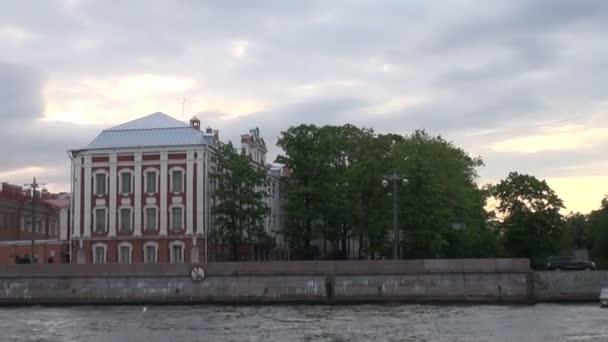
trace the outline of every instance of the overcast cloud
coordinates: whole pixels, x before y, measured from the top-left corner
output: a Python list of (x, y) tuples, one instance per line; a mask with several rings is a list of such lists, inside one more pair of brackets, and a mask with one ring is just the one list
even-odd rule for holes
[[(608, 100), (606, 82), (608, 75), (608, 2), (603, 0), (505, 1), (246, 1), (102, 1), (70, 0), (62, 1), (0, 1), (0, 125), (1, 180), (21, 184), (35, 175), (55, 191), (69, 191), (69, 162), (66, 150), (85, 146), (100, 130), (159, 110), (182, 120), (197, 113), (203, 125), (221, 129), (222, 138), (235, 140), (250, 127), (259, 126), (268, 143), (274, 144), (281, 130), (298, 123), (334, 124), (351, 123), (374, 128), (379, 132), (407, 133), (419, 128), (443, 136), (486, 161), (479, 183), (495, 182), (514, 169), (548, 179), (572, 210), (588, 211), (598, 206), (603, 194), (608, 192)], [(187, 98), (184, 117), (181, 113), (182, 98)]]

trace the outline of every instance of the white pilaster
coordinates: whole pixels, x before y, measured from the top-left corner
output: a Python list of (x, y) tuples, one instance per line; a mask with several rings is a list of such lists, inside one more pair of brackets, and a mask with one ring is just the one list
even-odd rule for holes
[(81, 233), (81, 203), (82, 199), (81, 188), (81, 183), (83, 180), (81, 176), (82, 166), (81, 161), (81, 157), (76, 156), (73, 161), (73, 173), (72, 177), (73, 185), (73, 192), (72, 196), (73, 202), (73, 216), (72, 237), (76, 238), (80, 237)]
[(167, 234), (167, 225), (168, 207), (167, 202), (168, 180), (168, 152), (161, 152), (160, 157), (161, 166), (160, 167), (160, 186), (159, 190), (160, 194), (160, 214), (159, 235), (163, 236)]
[(136, 152), (134, 155), (134, 163), (135, 161), (134, 174), (135, 179), (134, 186), (134, 236), (141, 236), (142, 234), (142, 194), (142, 156), (141, 152)]
[(194, 152), (190, 151), (187, 152), (186, 183), (186, 234), (193, 234), (193, 220), (194, 216), (193, 207), (193, 197), (195, 193), (194, 184)]
[(205, 197), (205, 220), (204, 233), (206, 238), (208, 237), (209, 233), (212, 228), (211, 223), (211, 208), (212, 198), (211, 189), (216, 187), (211, 185), (211, 180), (209, 172), (211, 168), (210, 161), (210, 149), (206, 148), (204, 157), (205, 161), (204, 166), (204, 181), (205, 191), (204, 189)]
[(204, 158), (205, 154), (203, 151), (199, 151), (196, 159), (197, 171), (197, 186), (196, 190), (197, 206), (196, 210), (197, 220), (197, 225), (194, 229), (195, 234), (200, 234), (204, 233), (205, 219), (205, 206), (205, 194), (204, 192), (206, 180), (204, 176), (205, 169), (205, 165)]
[(92, 160), (91, 156), (84, 156), (84, 186), (85, 184), (84, 193), (84, 226), (83, 237), (91, 237), (91, 225), (92, 187), (92, 181), (91, 177), (92, 173)]
[(109, 236), (112, 237), (116, 236), (117, 226), (116, 228), (117, 202), (117, 156), (115, 153), (111, 153), (109, 156), (110, 169), (109, 178)]

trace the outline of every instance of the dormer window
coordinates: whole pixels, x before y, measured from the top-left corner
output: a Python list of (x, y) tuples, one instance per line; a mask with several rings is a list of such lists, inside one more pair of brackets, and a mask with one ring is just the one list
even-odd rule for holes
[(200, 121), (195, 115), (190, 121), (190, 127), (191, 127), (200, 131)]

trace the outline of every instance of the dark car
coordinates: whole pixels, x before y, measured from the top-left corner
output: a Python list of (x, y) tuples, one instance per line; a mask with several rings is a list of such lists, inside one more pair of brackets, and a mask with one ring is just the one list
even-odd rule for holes
[(588, 261), (584, 261), (572, 256), (555, 256), (549, 257), (546, 261), (546, 269), (549, 270), (595, 270), (596, 266), (594, 262)]

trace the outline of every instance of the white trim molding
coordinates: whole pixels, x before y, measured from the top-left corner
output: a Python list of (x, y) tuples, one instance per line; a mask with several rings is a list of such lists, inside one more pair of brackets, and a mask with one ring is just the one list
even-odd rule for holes
[(117, 230), (120, 234), (126, 234), (127, 232), (122, 231), (122, 210), (124, 209), (128, 209), (130, 210), (129, 221), (129, 234), (133, 234), (134, 228), (134, 210), (133, 206), (129, 205), (122, 205), (117, 208), (118, 223)]
[(148, 262), (147, 247), (151, 246), (155, 248), (154, 251), (154, 262), (152, 263), (158, 263), (158, 251), (159, 253), (158, 243), (153, 241), (150, 241), (143, 244), (142, 252), (143, 256), (143, 262), (146, 263), (151, 263), (149, 262)]
[[(102, 169), (98, 169), (92, 172), (93, 184), (92, 188), (93, 194), (100, 197), (109, 194), (109, 179), (110, 181), (109, 175), (109, 171), (104, 168)], [(104, 174), (105, 176), (104, 192), (103, 193), (99, 193), (97, 187), (97, 175), (101, 175), (99, 174)]]
[[(142, 229), (143, 232), (158, 232), (159, 230), (159, 208), (157, 205), (153, 204), (149, 204), (144, 206), (143, 211), (143, 221), (144, 223)], [(148, 226), (148, 219), (147, 210), (149, 209), (154, 209), (156, 210), (155, 219), (155, 228), (153, 229), (149, 229)]]
[(160, 152), (160, 186), (158, 190), (160, 193), (160, 217), (159, 236), (167, 236), (167, 218), (168, 214), (167, 209), (167, 204), (168, 200), (167, 196), (168, 188), (167, 184), (168, 172), (168, 156), (167, 152)]
[[(117, 247), (118, 263), (132, 263), (133, 261), (132, 254), (133, 248), (131, 243), (126, 241), (118, 244)], [(128, 247), (128, 255), (127, 262), (122, 262), (122, 248), (124, 247)]]
[[(159, 192), (160, 185), (159, 182), (160, 180), (159, 176), (160, 172), (158, 168), (156, 167), (148, 167), (143, 170), (143, 175), (144, 183), (142, 187), (143, 188), (142, 192), (148, 195), (153, 195)], [(154, 173), (154, 178), (155, 178), (154, 182), (155, 186), (154, 192), (148, 192), (148, 173)]]
[(96, 234), (98, 233), (97, 228), (97, 210), (104, 210), (105, 212), (105, 223), (103, 233), (104, 234), (108, 233), (109, 219), (109, 215), (108, 208), (104, 206), (102, 206), (96, 207), (98, 206), (94, 207), (92, 211), (93, 217), (92, 219), (93, 223), (92, 231), (95, 235)]
[[(175, 165), (170, 165), (169, 168), (169, 191), (175, 195), (178, 195), (184, 193), (186, 186), (185, 182), (187, 175), (186, 171), (183, 167)], [(175, 171), (179, 171), (182, 173), (181, 182), (181, 187), (180, 191), (174, 191), (173, 178), (173, 174)]]
[[(170, 231), (178, 231), (184, 230), (185, 226), (185, 206), (182, 204), (171, 204), (168, 209), (169, 215), (169, 223)], [(178, 230), (174, 227), (173, 214), (173, 209), (176, 208), (181, 208), (181, 226)]]
[[(118, 191), (120, 195), (125, 196), (134, 193), (134, 170), (130, 168), (123, 168), (117, 173), (118, 177)], [(122, 180), (123, 174), (129, 174), (130, 176), (130, 182), (129, 187), (130, 187), (129, 191), (125, 192), (123, 188), (123, 184)]]
[[(91, 250), (92, 254), (91, 253), (92, 258), (92, 262), (96, 264), (103, 264), (107, 263), (107, 246), (105, 243), (101, 242), (97, 242), (97, 243), (92, 244)], [(97, 260), (96, 256), (98, 256), (96, 252), (97, 248), (103, 248), (103, 260)]]
[[(185, 262), (184, 258), (185, 250), (185, 243), (181, 241), (173, 241), (169, 243), (169, 251), (170, 263), (183, 263)], [(173, 247), (175, 246), (180, 246), (181, 248), (181, 253), (180, 260), (175, 260), (173, 253)]]

